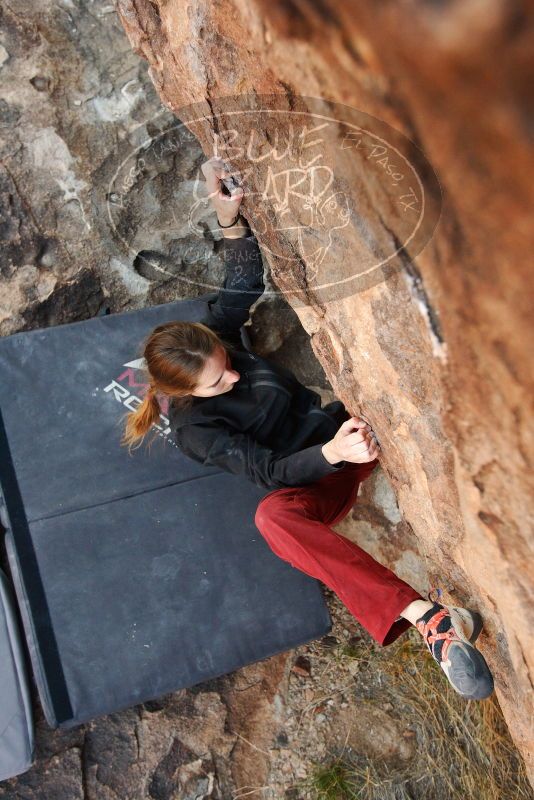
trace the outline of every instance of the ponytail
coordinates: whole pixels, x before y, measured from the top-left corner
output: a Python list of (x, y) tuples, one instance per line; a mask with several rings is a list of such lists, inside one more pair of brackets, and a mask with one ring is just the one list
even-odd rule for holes
[(161, 410), (154, 385), (150, 384), (147, 392), (140, 406), (134, 411), (127, 414), (126, 417), (125, 427), (121, 441), (121, 445), (128, 446), (129, 453), (140, 446), (153, 424), (157, 422), (160, 418)]

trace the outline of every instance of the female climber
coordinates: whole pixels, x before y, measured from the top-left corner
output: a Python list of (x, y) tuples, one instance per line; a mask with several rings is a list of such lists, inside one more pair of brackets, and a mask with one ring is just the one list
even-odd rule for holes
[(479, 613), (426, 600), (357, 545), (331, 528), (353, 508), (360, 484), (377, 466), (380, 448), (368, 422), (350, 415), (339, 400), (322, 407), (319, 395), (303, 386), (290, 371), (246, 350), (241, 344), (240, 329), (249, 317), (249, 309), (264, 291), (262, 258), (256, 239), (239, 211), (244, 189), (236, 187), (229, 196), (223, 189), (223, 179), (229, 178), (222, 160), (214, 157), (201, 164), (209, 197), (223, 233), (226, 276), (222, 290), (208, 304), (210, 312), (205, 322), (172, 321), (156, 326), (145, 341), (143, 353), (150, 385), (142, 404), (127, 416), (122, 445), (138, 446), (161, 414), (157, 393), (169, 397), (169, 422), (174, 440), (185, 455), (201, 463), (238, 474), (271, 491), (259, 502), (254, 522), (274, 553), (300, 570), (328, 585), (375, 640), (384, 646), (392, 642), (412, 624), (419, 630), (430, 652), (456, 691), (467, 699), (486, 699), (494, 689), (492, 676), (483, 657), (474, 645), (482, 626)]

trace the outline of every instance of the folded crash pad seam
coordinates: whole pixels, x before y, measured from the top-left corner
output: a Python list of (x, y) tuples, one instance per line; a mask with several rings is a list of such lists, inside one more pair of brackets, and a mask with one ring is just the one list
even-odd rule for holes
[(199, 480), (204, 480), (208, 478), (224, 474), (223, 470), (215, 470), (203, 475), (197, 475), (180, 481), (173, 481), (152, 486), (151, 487), (127, 494), (122, 494), (116, 497), (103, 500), (93, 504), (83, 505), (78, 507), (62, 509), (56, 513), (41, 516), (29, 519), (27, 523), (31, 524), (64, 516), (70, 514), (79, 512), (111, 504), (120, 501), (156, 491), (160, 489), (176, 486)]
[(34, 634), (41, 653), (45, 654), (51, 665), (49, 684), (49, 690), (54, 699), (54, 705), (59, 719), (68, 719), (73, 715), (56, 639), (52, 625), (46, 596), (24, 508), (2, 414), (0, 408), (0, 483), (10, 527), (11, 534), (17, 542), (18, 559), (20, 563), (24, 560), (25, 588), (26, 599), (33, 618), (42, 619), (45, 624), (39, 625), (39, 632), (34, 627)]
[[(0, 569), (0, 601), (4, 610), (4, 623), (12, 661), (16, 677), (19, 700), (19, 708), (23, 707), (26, 736), (26, 754), (23, 760), (24, 762), (17, 767), (19, 773), (27, 768), (33, 759), (34, 743), (34, 735), (32, 711), (27, 672), (24, 661), (25, 657), (19, 633), (18, 627), (14, 618), (15, 612), (15, 602), (7, 578)], [(4, 736), (13, 721), (15, 714), (0, 733), (0, 739)], [(0, 775), (0, 780), (4, 779)]]
[(54, 729), (58, 724), (53, 707), (53, 700), (50, 693), (48, 678), (39, 647), (35, 624), (31, 612), (23, 580), (16, 546), (14, 542), (11, 529), (5, 536), (5, 544), (12, 580), (17, 598), (19, 611), (22, 619), (26, 645), (29, 653), (34, 679), (37, 686), (46, 721)]

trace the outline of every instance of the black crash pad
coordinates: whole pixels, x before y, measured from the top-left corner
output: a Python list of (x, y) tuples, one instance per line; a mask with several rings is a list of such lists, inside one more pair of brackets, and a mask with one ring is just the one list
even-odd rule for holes
[(6, 538), (9, 561), (36, 683), (48, 723), (65, 728), (209, 679), (321, 636), (332, 627), (318, 582), (275, 556), (253, 523), (257, 504), (268, 492), (247, 480), (197, 463), (183, 455), (170, 438), (167, 418), (163, 415), (150, 452), (144, 445), (130, 454), (120, 443), (124, 414), (139, 404), (143, 386), (138, 363), (141, 340), (159, 323), (174, 319), (210, 322), (207, 300), (198, 298), (13, 335), (0, 340), (0, 478), (5, 504), (3, 518), (9, 529)]

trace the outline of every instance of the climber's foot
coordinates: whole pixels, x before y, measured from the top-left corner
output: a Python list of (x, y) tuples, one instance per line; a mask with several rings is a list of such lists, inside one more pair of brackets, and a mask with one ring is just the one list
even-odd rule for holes
[(433, 657), (442, 669), (453, 688), (466, 699), (485, 699), (493, 692), (493, 677), (482, 655), (473, 645), (482, 627), (482, 622), (479, 614), (464, 608), (447, 607), (435, 602), (431, 609), (416, 621), (416, 627), (422, 635)]

